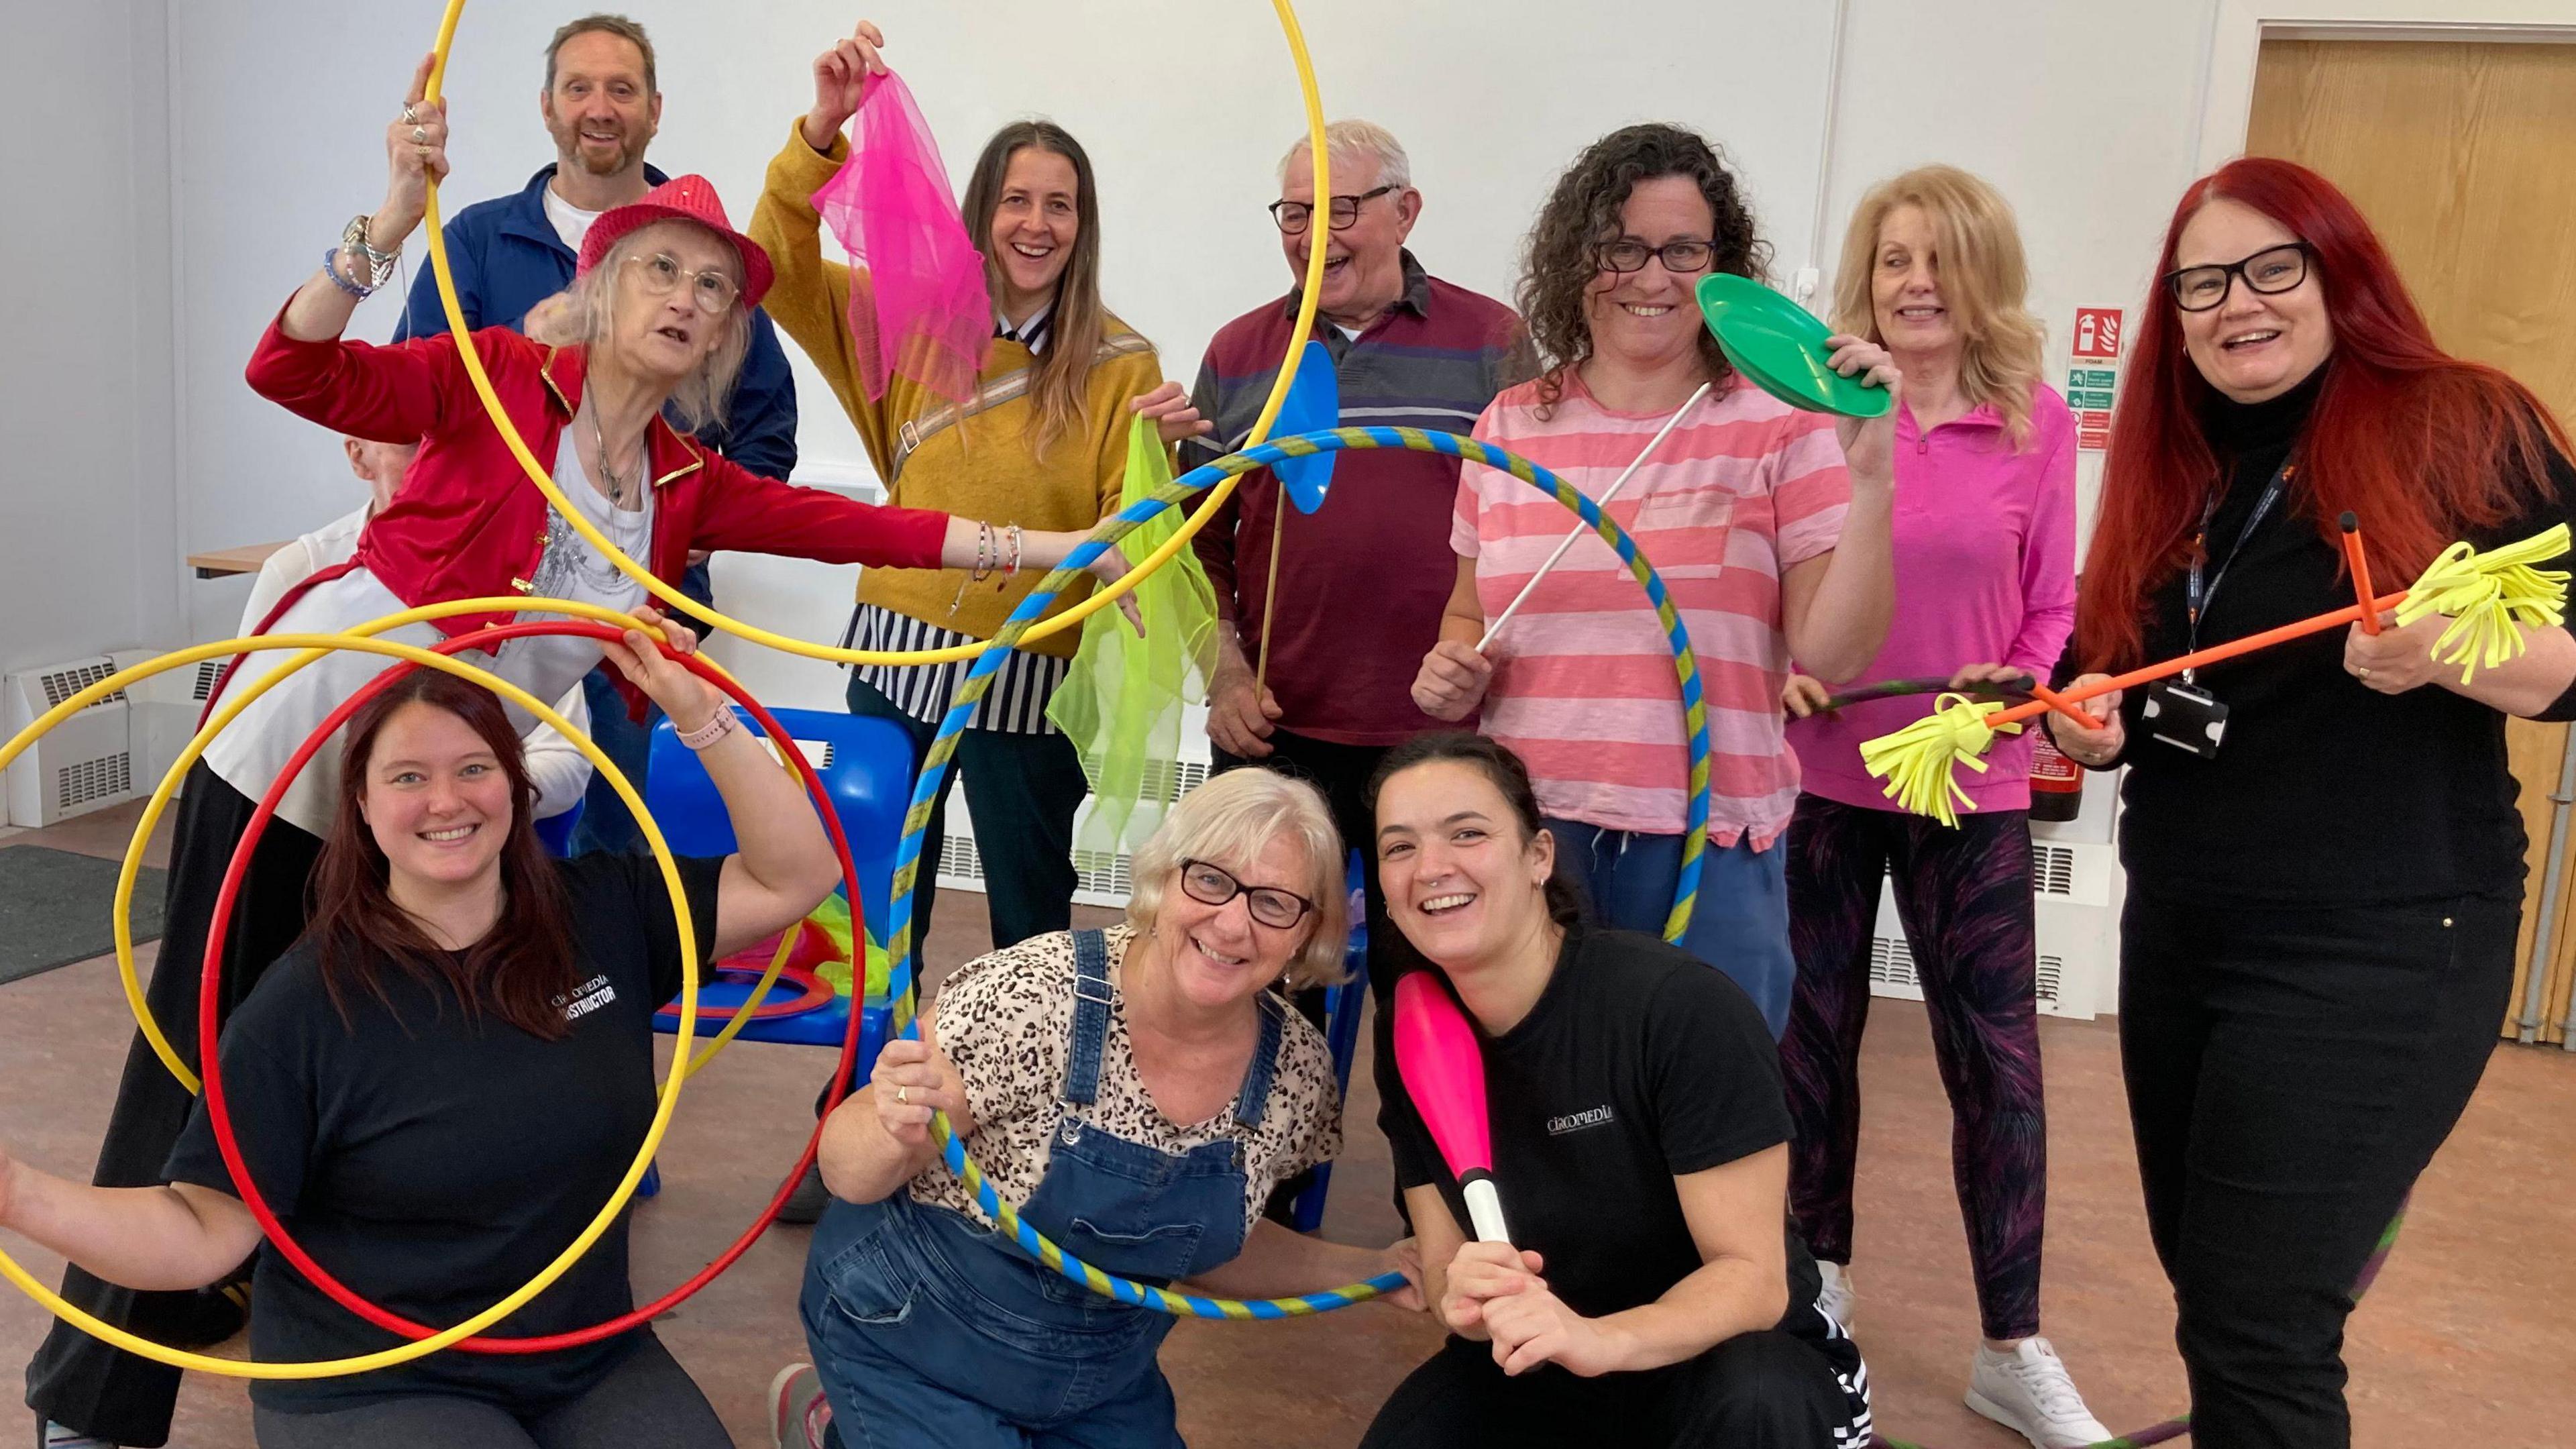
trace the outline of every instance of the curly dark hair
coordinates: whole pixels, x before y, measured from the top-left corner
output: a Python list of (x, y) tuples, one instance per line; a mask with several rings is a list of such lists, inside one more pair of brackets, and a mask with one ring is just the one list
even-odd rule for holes
[[(1564, 373), (1592, 355), (1592, 342), (1585, 310), (1586, 296), (1601, 272), (1596, 249), (1621, 235), (1621, 209), (1639, 182), (1666, 176), (1685, 176), (1697, 183), (1714, 217), (1712, 269), (1766, 281), (1773, 249), (1759, 238), (1739, 182), (1716, 147), (1694, 130), (1670, 124), (1648, 123), (1621, 128), (1593, 144), (1560, 176), (1527, 240), (1516, 301), (1546, 367), (1539, 383), (1541, 407), (1551, 407), (1561, 398)], [(1703, 330), (1698, 340), (1702, 360), (1711, 378), (1724, 378), (1729, 368), (1712, 335)]]

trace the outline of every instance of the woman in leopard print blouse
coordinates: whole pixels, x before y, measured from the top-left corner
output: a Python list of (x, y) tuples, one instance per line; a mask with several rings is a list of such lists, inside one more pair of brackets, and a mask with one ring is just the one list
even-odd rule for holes
[[(940, 992), (917, 1041), (889, 1043), (866, 1086), (833, 1113), (819, 1155), (834, 1201), (817, 1228), (801, 1305), (819, 1377), (844, 1442), (945, 1448), (1053, 1436), (1140, 1446), (1178, 1445), (1172, 1392), (1154, 1359), (1170, 1318), (1094, 1295), (1033, 1262), (999, 1235), (940, 1159), (927, 1128), (933, 1110), (945, 1112), (979, 1164), (1028, 1221), (1082, 1259), (1124, 1276), (1233, 1297), (1305, 1294), (1399, 1267), (1393, 1251), (1350, 1248), (1299, 1235), (1259, 1216), (1273, 1185), (1339, 1151), (1339, 1096), (1325, 1040), (1274, 992), (1335, 978), (1346, 934), (1341, 841), (1313, 788), (1262, 769), (1220, 775), (1185, 798), (1137, 856), (1128, 925), (1044, 936), (970, 962)], [(822, 1413), (792, 1414), (814, 1438)]]

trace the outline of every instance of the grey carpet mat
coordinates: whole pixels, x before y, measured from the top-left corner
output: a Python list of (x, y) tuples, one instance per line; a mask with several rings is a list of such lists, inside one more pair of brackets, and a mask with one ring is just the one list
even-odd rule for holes
[[(113, 950), (111, 908), (120, 862), (33, 845), (0, 848), (0, 985)], [(165, 872), (147, 867), (140, 872), (133, 896), (133, 937), (137, 943), (157, 939), (161, 932)]]

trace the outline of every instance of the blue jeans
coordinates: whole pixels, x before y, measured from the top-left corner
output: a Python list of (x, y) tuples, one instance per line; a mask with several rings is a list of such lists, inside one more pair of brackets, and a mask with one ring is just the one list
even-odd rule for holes
[[(1036, 1264), (991, 1229), (948, 1208), (920, 1205), (901, 1186), (879, 1203), (832, 1202), (815, 1228), (800, 1306), (841, 1449), (1179, 1449), (1173, 1395), (1155, 1359), (1173, 1319), (1101, 1296)], [(1237, 1140), (1223, 1136), (1180, 1155), (1119, 1137), (1086, 1121), (1097, 1094), (1111, 1018), (1110, 966), (1101, 932), (1074, 932), (1077, 979), (1059, 1126), (1043, 1177), (1022, 1208), (1026, 1222), (1102, 1269), (1159, 1284), (1212, 1271), (1241, 1254), (1248, 1183)], [(1259, 1046), (1238, 1090), (1233, 1120), (1248, 1133), (1269, 1109), (1286, 1011), (1265, 996)]]
[[(1784, 1031), (1796, 980), (1796, 964), (1790, 947), (1784, 844), (1758, 852), (1741, 839), (1735, 846), (1707, 848), (1693, 914), (1679, 946), (1697, 958), (1718, 968), (1744, 990), (1760, 1010), (1775, 1042)], [(1559, 863), (1583, 888), (1596, 919), (1610, 926), (1661, 937), (1677, 886), (1683, 836), (1612, 830), (1574, 821), (1547, 817), (1542, 823), (1556, 837)]]
[(900, 1186), (886, 1201), (868, 1204), (833, 1201), (816, 1227), (800, 1307), (809, 1345), (833, 1408), (832, 1438), (841, 1449), (1181, 1449), (1172, 1390), (1155, 1360), (1170, 1318), (1116, 1303), (1032, 1265), (989, 1229), (945, 1208), (917, 1205)]

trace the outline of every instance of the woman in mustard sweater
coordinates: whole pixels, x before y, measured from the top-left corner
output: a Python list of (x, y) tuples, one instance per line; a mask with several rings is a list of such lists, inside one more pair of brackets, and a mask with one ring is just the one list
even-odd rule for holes
[[(1063, 129), (1044, 121), (1015, 122), (994, 135), (975, 164), (962, 209), (984, 258), (997, 319), (975, 398), (961, 408), (900, 374), (874, 402), (867, 397), (847, 315), (851, 269), (823, 258), (820, 219), (810, 199), (851, 156), (843, 130), (868, 76), (885, 73), (877, 27), (865, 23), (814, 62), (815, 101), (773, 161), (750, 227), (778, 267), (768, 311), (815, 362), (857, 428), (892, 501), (1042, 529), (1087, 529), (1118, 506), (1133, 403), (1162, 384), (1155, 349), (1106, 310), (1099, 297), (1098, 205), (1087, 155)], [(955, 757), (966, 778), (996, 949), (1070, 927), (1072, 822), (1088, 787), (1076, 749), (1044, 717), (1078, 644), (1079, 630), (1068, 630), (1013, 651), (965, 732)], [(871, 568), (862, 575), (850, 637), (858, 648), (914, 650), (990, 639), (1039, 575), (978, 580), (970, 571)], [(893, 719), (911, 732), (919, 758), (968, 663), (926, 667), (856, 667), (847, 690), (851, 711)], [(928, 824), (915, 903), (915, 942), (926, 938), (944, 828), (944, 797)], [(1066, 604), (1085, 596), (1087, 580), (1064, 590)], [(1167, 432), (1194, 419), (1162, 419)]]

